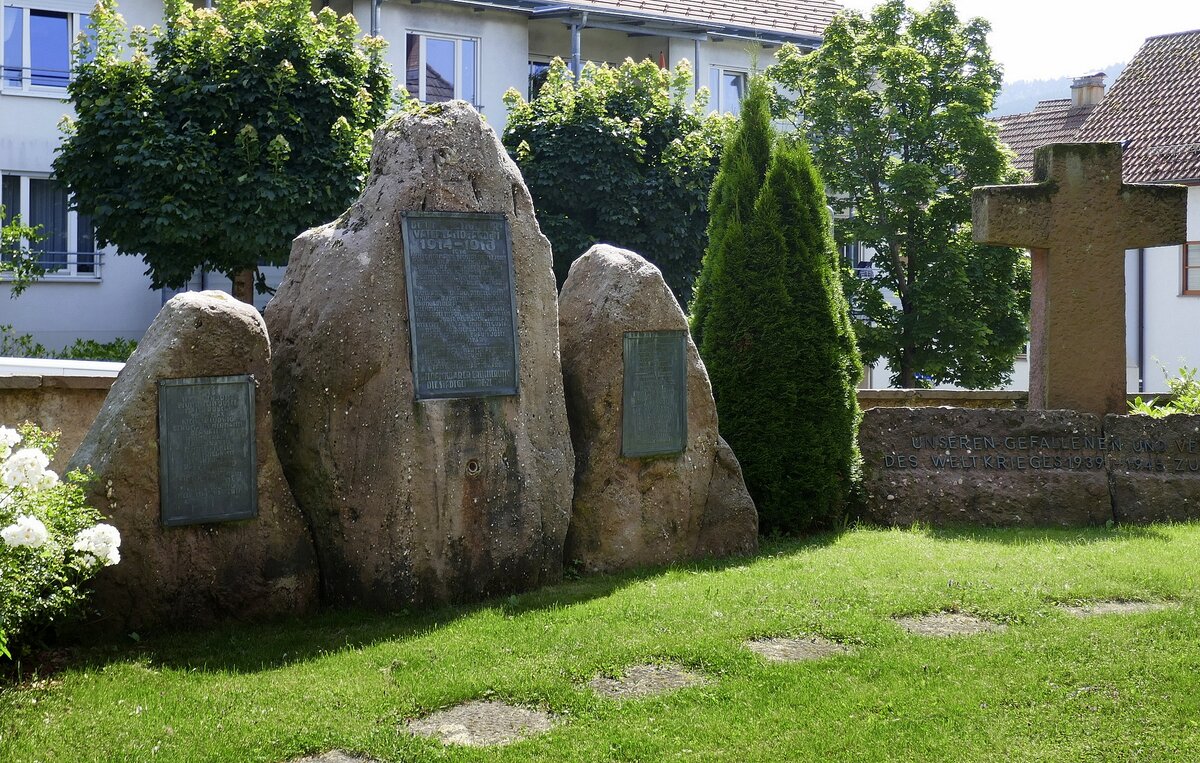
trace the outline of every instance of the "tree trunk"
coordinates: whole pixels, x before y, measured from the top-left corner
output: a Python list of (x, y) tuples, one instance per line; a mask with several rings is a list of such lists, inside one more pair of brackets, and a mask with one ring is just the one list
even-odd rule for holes
[(246, 303), (253, 305), (254, 299), (254, 290), (256, 269), (253, 268), (244, 270), (237, 271), (232, 278), (232, 295), (237, 299)]

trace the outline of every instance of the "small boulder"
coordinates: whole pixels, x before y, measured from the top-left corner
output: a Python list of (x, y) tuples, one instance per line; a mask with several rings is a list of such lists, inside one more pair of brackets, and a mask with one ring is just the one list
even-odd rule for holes
[[(285, 278), (265, 313), (275, 344), (276, 443), (291, 486), (313, 529), (322, 570), (323, 592), (328, 601), (391, 608), (471, 600), (535, 588), (561, 579), (563, 546), (570, 508), (573, 457), (567, 424), (558, 347), (557, 303), (549, 243), (540, 231), (527, 187), (490, 126), (466, 103), (456, 101), (398, 115), (376, 132), (370, 175), (362, 195), (341, 218), (296, 238)], [(517, 395), (416, 400), (401, 215), (406, 212), (499, 213), (507, 219), (511, 238), (519, 366)]]
[(687, 417), (685, 447), (679, 454), (637, 458), (622, 457), (622, 422), (624, 371), (624, 338), (625, 332), (688, 331), (685, 315), (656, 267), (635, 253), (598, 244), (573, 263), (559, 299), (563, 373), (575, 455), (575, 491), (565, 559), (589, 571), (606, 571), (713, 556), (751, 553), (757, 549), (757, 515), (735, 456), (718, 433), (716, 408), (708, 375), (690, 335), (686, 337)]
[[(67, 467), (71, 469), (91, 467), (96, 477), (88, 488), (88, 502), (105, 514), (122, 535), (121, 562), (96, 576), (94, 602), (109, 630), (252, 618), (304, 612), (316, 605), (317, 567), (310, 534), (285, 481), (272, 441), (270, 346), (264, 322), (255, 309), (221, 292), (182, 293), (165, 304), (113, 385), (93, 425)], [(257, 517), (235, 521), (165, 527), (161, 521), (158, 416), (158, 382), (162, 379), (252, 375), (254, 383), (257, 484)]]

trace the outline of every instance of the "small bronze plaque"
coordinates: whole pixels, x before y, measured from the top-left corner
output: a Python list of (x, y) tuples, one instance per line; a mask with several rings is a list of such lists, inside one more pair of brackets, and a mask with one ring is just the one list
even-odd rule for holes
[(518, 392), (518, 343), (516, 329), (515, 282), (507, 218), (500, 214), (436, 213), (409, 212), (401, 215), (405, 260), (415, 394), (417, 399), (476, 397), (514, 395)]
[(160, 380), (158, 386), (159, 478), (161, 517), (165, 526), (238, 520), (257, 517), (257, 481), (255, 427), (255, 383), (250, 375)]
[(622, 431), (622, 456), (636, 457), (682, 453), (686, 447), (687, 427), (687, 352), (686, 331), (625, 332), (624, 337), (623, 361), (624, 367)]

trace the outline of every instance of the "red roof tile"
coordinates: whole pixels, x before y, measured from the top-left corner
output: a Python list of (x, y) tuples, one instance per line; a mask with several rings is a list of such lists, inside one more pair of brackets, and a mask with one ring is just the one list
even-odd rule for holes
[(841, 3), (831, 0), (584, 0), (580, 2), (570, 0), (567, 4), (581, 7), (588, 6), (623, 11), (638, 12), (663, 17), (734, 26), (751, 29), (817, 36), (821, 36), (832, 19), (842, 8)]
[(1101, 103), (1083, 125), (1075, 140), (1125, 142), (1123, 177), (1126, 182), (1200, 181), (1200, 30), (1148, 38)]
[(1035, 149), (1044, 145), (1057, 142), (1070, 142), (1088, 117), (1096, 109), (1095, 105), (1072, 107), (1072, 99), (1040, 101), (1032, 112), (999, 117), (995, 120), (1000, 129), (1000, 140), (1016, 153), (1014, 166), (1032, 176)]

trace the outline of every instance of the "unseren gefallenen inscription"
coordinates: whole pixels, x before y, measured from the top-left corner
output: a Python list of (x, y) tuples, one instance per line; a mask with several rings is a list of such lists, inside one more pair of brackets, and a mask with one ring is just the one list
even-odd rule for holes
[(161, 518), (164, 525), (171, 526), (252, 518), (257, 515), (257, 478), (255, 432), (254, 379), (248, 375), (160, 380), (158, 384), (159, 476)]
[(428, 213), (409, 212), (402, 215), (415, 396), (419, 399), (474, 397), (518, 394), (518, 360), (513, 266), (508, 224), (504, 215), (436, 212)]
[(623, 358), (624, 370), (623, 382), (622, 455), (626, 457), (639, 457), (682, 453), (686, 446), (687, 426), (687, 390), (686, 331), (668, 331), (626, 332), (624, 336)]

